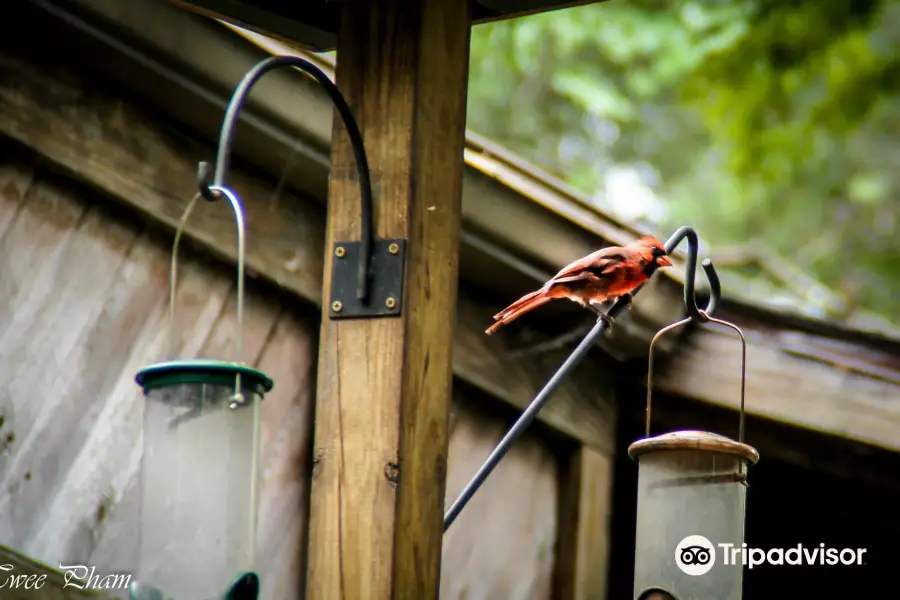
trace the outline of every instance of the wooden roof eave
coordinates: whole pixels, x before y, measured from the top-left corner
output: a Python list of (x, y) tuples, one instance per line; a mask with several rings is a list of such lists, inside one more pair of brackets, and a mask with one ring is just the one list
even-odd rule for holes
[[(512, 163), (491, 158), (489, 143), (469, 132), (466, 145), (466, 170), (464, 175), (461, 279), (487, 291), (500, 302), (507, 302), (532, 289), (563, 265), (606, 244), (624, 243), (636, 237), (633, 228), (612, 219), (587, 204), (565, 196), (520, 169), (512, 169)], [(260, 48), (261, 35), (250, 42), (219, 23), (154, 2), (115, 3), (108, 0), (73, 0), (88, 17), (113, 21), (119, 32), (172, 68), (163, 73), (153, 69), (146, 58), (98, 63), (94, 67), (126, 85), (178, 121), (188, 123), (211, 141), (217, 138), (225, 102), (242, 75), (273, 50)], [(242, 114), (243, 124), (235, 140), (234, 152), (270, 173), (279, 174), (289, 160), (291, 166), (285, 177), (286, 185), (324, 204), (327, 198), (330, 141), (333, 109), (326, 95), (310, 79), (291, 71), (273, 71), (257, 84)], [(680, 275), (668, 273), (643, 290), (633, 310), (619, 319), (619, 326), (601, 345), (619, 357), (643, 356), (656, 329), (683, 316)], [(328, 72), (331, 66), (325, 57), (281, 46), (282, 51), (300, 53)], [(572, 311), (569, 306), (557, 306), (555, 310)]]
[[(504, 260), (509, 268), (525, 274), (535, 283), (543, 281), (562, 264), (571, 259), (568, 246), (561, 252), (559, 241), (563, 236), (574, 235), (580, 238), (586, 233), (591, 237), (584, 246), (585, 254), (601, 244), (625, 244), (645, 232), (600, 210), (590, 202), (590, 198), (500, 146), (471, 131), (466, 131), (465, 153), (467, 190), (464, 194), (464, 210), (470, 223), (502, 246), (495, 253), (507, 249), (509, 258)], [(814, 318), (796, 311), (761, 306), (728, 294), (722, 301), (733, 311), (753, 313), (776, 324), (781, 323), (819, 335), (827, 335), (869, 343), (900, 344), (900, 331), (894, 329), (886, 330), (881, 324), (871, 331), (843, 323)], [(256, 33), (222, 22), (224, 26), (270, 55), (295, 54), (309, 60), (333, 77), (335, 64), (332, 57), (294, 48), (289, 45)], [(520, 233), (518, 220), (515, 227), (504, 227), (505, 220), (499, 217), (514, 211), (512, 205), (534, 202), (540, 209), (533, 218), (548, 242), (535, 244), (532, 237)], [(684, 284), (684, 268), (660, 272), (667, 288), (666, 299)], [(499, 204), (499, 211), (490, 211), (484, 205), (485, 198), (496, 199), (505, 192), (513, 192)], [(499, 183), (504, 190), (489, 189), (483, 190), (477, 185), (482, 178)], [(282, 118), (299, 122), (295, 113), (285, 111)], [(707, 291), (701, 277), (697, 284), (701, 294)], [(676, 257), (683, 260), (685, 251), (684, 246), (676, 251)], [(324, 94), (315, 88), (311, 92), (325, 101)], [(322, 142), (330, 137), (330, 131), (323, 131)], [(273, 113), (279, 109), (273, 104)]]
[[(750, 412), (780, 421), (867, 443), (897, 448), (892, 431), (897, 424), (900, 406), (894, 406), (895, 418), (885, 421), (877, 406), (896, 397), (900, 401), (900, 373), (895, 369), (884, 368), (878, 363), (886, 361), (878, 350), (857, 348), (854, 361), (848, 355), (854, 342), (870, 338), (881, 348), (896, 340), (861, 332), (849, 332), (846, 326), (760, 308), (731, 298), (725, 310), (736, 318), (744, 312), (764, 313), (765, 319), (747, 319), (747, 332), (756, 360), (750, 366), (749, 377), (764, 388), (754, 390)], [(469, 169), (493, 179), (544, 209), (544, 221), (549, 213), (589, 231), (607, 243), (625, 243), (640, 232), (596, 209), (565, 184), (546, 175), (514, 155), (471, 132), (466, 132), (466, 164)], [(660, 389), (733, 409), (739, 409), (740, 365), (736, 360), (740, 347), (737, 340), (724, 339), (721, 331), (714, 330), (691, 336), (670, 358), (669, 367), (659, 384)], [(282, 43), (223, 24), (271, 54), (297, 53), (311, 59), (314, 54), (294, 50)], [(651, 298), (671, 298), (683, 281), (683, 271), (670, 271), (661, 279), (664, 289), (651, 292)], [(847, 383), (868, 401), (872, 410), (856, 413), (846, 405)], [(827, 388), (816, 382), (801, 396), (797, 380), (821, 382), (835, 379), (838, 372), (843, 385)], [(823, 330), (845, 341), (831, 340), (831, 345), (840, 347), (844, 354), (830, 354), (821, 344)], [(799, 332), (771, 332), (765, 321), (799, 324)], [(705, 364), (713, 355), (717, 358), (718, 377)], [(320, 65), (333, 68), (332, 59), (319, 56)], [(663, 314), (658, 300), (651, 310)], [(810, 401), (817, 407), (810, 412)]]
[[(171, 4), (207, 17), (222, 19), (249, 29), (290, 42), (295, 45), (317, 51), (330, 50), (336, 46), (341, 7), (346, 4), (327, 0), (307, 0), (301, 4), (279, 0), (168, 0)], [(472, 4), (472, 25), (508, 19), (598, 2), (603, 0), (475, 0)]]
[[(897, 345), (888, 340), (877, 349), (854, 340), (856, 354), (872, 354), (869, 360), (850, 365), (821, 356), (816, 340), (835, 333), (826, 323), (791, 315), (794, 339), (789, 345), (772, 332), (785, 316), (765, 311), (764, 319), (753, 318), (746, 324), (750, 380), (747, 392), (747, 413), (894, 450), (900, 450), (900, 438), (893, 434), (900, 426), (900, 388), (895, 367), (880, 371), (870, 366), (884, 361)], [(623, 236), (632, 234), (553, 183), (528, 173), (528, 169), (492, 151), (484, 152), (485, 142), (468, 137), (468, 157), (464, 185), (464, 222), (462, 252), (477, 259), (461, 262), (462, 280), (480, 277), (472, 265), (492, 262), (497, 269), (481, 279), (498, 282), (509, 297), (523, 291), (565, 262), (596, 248), (619, 230)], [(98, 0), (78, 0), (82, 4), (113, 18), (178, 67), (164, 76), (139, 67), (138, 57), (128, 62), (121, 56), (96, 65), (183, 123), (190, 123), (211, 139), (217, 134), (225, 101), (242, 74), (265, 55), (214, 23), (160, 5), (140, 2), (115, 4)], [(322, 201), (327, 184), (328, 142), (332, 110), (314, 84), (293, 73), (274, 73), (263, 82), (248, 107), (235, 152), (278, 174), (290, 149), (293, 134), (301, 140), (299, 152), (292, 159), (297, 168), (288, 179), (292, 187)], [(661, 390), (734, 409), (737, 405), (740, 376), (738, 343), (707, 327), (694, 331), (667, 371), (661, 371), (657, 382)], [(637, 307), (614, 333), (613, 343), (639, 356), (658, 326), (680, 317), (680, 285), (677, 271), (674, 277), (657, 277), (639, 297)], [(723, 304), (730, 318), (745, 314), (749, 307), (730, 298)], [(480, 373), (483, 390), (493, 388), (503, 398), (503, 386), (491, 382), (489, 373)], [(484, 343), (478, 329), (478, 313), (471, 316), (473, 342)], [(519, 406), (528, 399), (517, 397), (506, 399)], [(572, 427), (557, 413), (558, 427)], [(309, 284), (313, 298), (321, 292), (313, 282)], [(715, 357), (714, 369), (703, 363)]]
[[(50, 15), (37, 11), (28, 14), (29, 27), (38, 27), (48, 38), (38, 47), (22, 27), (0, 26), (4, 46), (14, 51), (3, 57), (8, 76), (0, 85), (0, 139), (10, 137), (105, 196), (174, 231), (187, 201), (194, 190), (196, 161), (211, 149), (183, 130), (196, 124), (216, 130), (233, 81), (224, 95), (217, 96), (196, 73), (174, 71), (145, 53), (146, 47), (109, 39), (108, 31), (72, 28), (73, 14)], [(247, 273), (265, 279), (311, 304), (321, 305), (325, 218), (324, 205), (288, 189), (276, 203), (271, 202), (272, 184), (237, 160), (230, 175), (245, 204), (248, 230)], [(461, 292), (458, 299), (453, 370), (456, 378), (520, 410), (529, 403), (563, 359), (561, 350), (511, 361), (501, 336), (484, 336), (486, 321), (501, 307)], [(606, 453), (613, 451), (615, 423), (614, 377), (605, 361), (590, 357), (560, 388), (538, 419), (556, 431)], [(227, 213), (189, 221), (184, 236), (225, 261), (236, 261), (232, 219)], [(265, 148), (254, 135), (268, 129), (264, 119), (251, 113), (238, 138)], [(147, 103), (182, 115), (175, 129), (167, 119), (154, 120), (157, 112), (142, 110)], [(91, 80), (87, 74), (94, 70), (117, 82), (112, 90)], [(202, 41), (203, 21), (187, 42), (195, 45)], [(171, 38), (187, 34), (169, 22)], [(56, 58), (62, 54), (68, 58), (64, 67)], [(198, 24), (190, 15), (176, 14)]]

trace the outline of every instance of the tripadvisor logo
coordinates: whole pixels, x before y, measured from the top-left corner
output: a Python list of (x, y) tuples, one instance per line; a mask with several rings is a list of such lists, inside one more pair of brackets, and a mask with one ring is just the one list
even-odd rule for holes
[(693, 576), (700, 576), (710, 571), (716, 563), (718, 558), (722, 565), (728, 566), (739, 565), (751, 568), (763, 565), (784, 566), (815, 566), (860, 566), (865, 564), (864, 556), (867, 550), (863, 548), (839, 548), (827, 547), (824, 543), (810, 547), (798, 544), (789, 548), (773, 548), (766, 550), (748, 547), (746, 543), (738, 545), (730, 543), (720, 543), (714, 546), (708, 538), (698, 535), (689, 535), (676, 546), (674, 556), (676, 564), (683, 573)]
[(713, 545), (706, 537), (698, 535), (690, 535), (683, 539), (677, 546), (675, 550), (675, 560), (678, 567), (685, 573), (692, 576), (697, 576), (705, 574), (715, 565), (716, 559), (715, 549)]

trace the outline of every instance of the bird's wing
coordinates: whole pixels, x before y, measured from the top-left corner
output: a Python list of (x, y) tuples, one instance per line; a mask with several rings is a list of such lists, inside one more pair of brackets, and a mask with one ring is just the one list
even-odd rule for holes
[(564, 283), (569, 283), (577, 281), (590, 280), (599, 280), (599, 277), (589, 271), (582, 271), (582, 272), (559, 278), (555, 278), (550, 282), (549, 287)]
[(596, 276), (607, 276), (615, 272), (617, 266), (623, 263), (627, 260), (627, 254), (623, 248), (617, 246), (604, 248), (571, 263), (558, 272), (550, 282), (558, 282), (563, 278), (572, 276), (580, 273), (589, 271)]

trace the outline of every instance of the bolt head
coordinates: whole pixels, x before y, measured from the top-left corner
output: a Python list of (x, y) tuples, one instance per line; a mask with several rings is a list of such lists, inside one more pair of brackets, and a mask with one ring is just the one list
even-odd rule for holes
[(341, 246), (337, 246), (335, 250), (335, 256), (338, 258), (342, 258), (345, 256), (346, 252), (345, 248)]
[(333, 303), (332, 301), (331, 307), (333, 312), (341, 312), (341, 311), (343, 307), (342, 302), (338, 301), (334, 301)]
[(388, 247), (388, 249), (389, 253), (393, 254), (397, 254), (399, 251), (399, 245), (396, 243), (391, 243)]
[(390, 309), (392, 309), (396, 307), (396, 300), (392, 297), (388, 297), (385, 302), (386, 307)]

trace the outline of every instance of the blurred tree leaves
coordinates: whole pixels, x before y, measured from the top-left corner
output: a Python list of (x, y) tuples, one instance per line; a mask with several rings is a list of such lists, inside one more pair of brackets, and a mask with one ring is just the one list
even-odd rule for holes
[(900, 95), (900, 0), (830, 0), (826, 3), (792, 0), (614, 0), (476, 27), (473, 32), (469, 111), (469, 127), (502, 143), (591, 195), (601, 187), (606, 173), (615, 166), (634, 165), (665, 202), (669, 218), (664, 228), (690, 221), (712, 244), (760, 243), (793, 260), (854, 303), (899, 321), (900, 271)]

